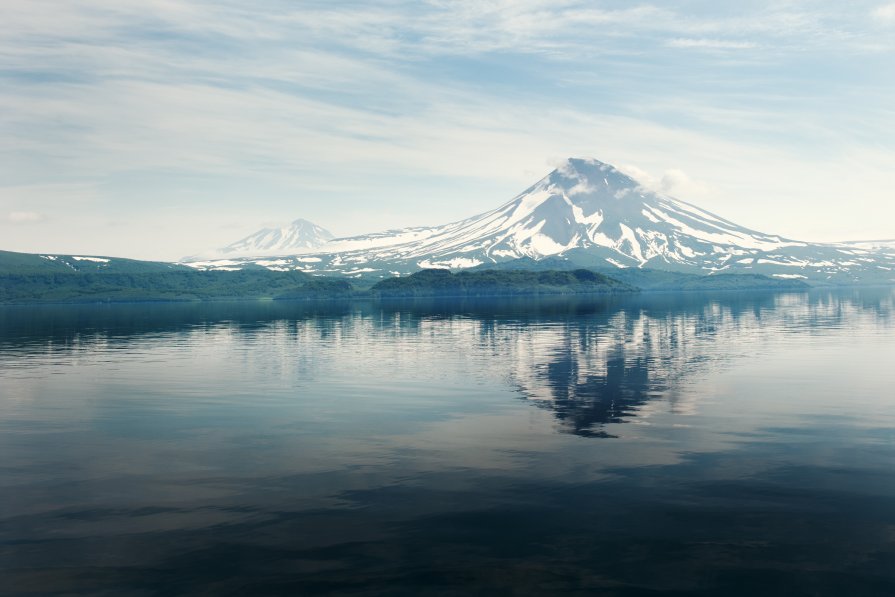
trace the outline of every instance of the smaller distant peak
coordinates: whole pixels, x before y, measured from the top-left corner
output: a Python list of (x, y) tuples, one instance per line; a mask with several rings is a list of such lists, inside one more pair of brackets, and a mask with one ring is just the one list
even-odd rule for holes
[(316, 235), (325, 240), (329, 240), (335, 237), (330, 231), (315, 223), (303, 218), (299, 218), (294, 220), (293, 220), (287, 229), (292, 230), (297, 230), (304, 234)]

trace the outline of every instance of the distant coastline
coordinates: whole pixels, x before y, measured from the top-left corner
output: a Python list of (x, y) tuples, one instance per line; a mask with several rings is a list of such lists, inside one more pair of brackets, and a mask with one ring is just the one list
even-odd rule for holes
[(724, 274), (706, 276), (647, 270), (619, 270), (610, 274), (589, 269), (484, 269), (464, 270), (454, 273), (445, 269), (425, 269), (411, 275), (377, 280), (312, 275), (301, 271), (274, 271), (262, 268), (249, 268), (233, 271), (200, 271), (175, 264), (97, 257), (71, 257), (75, 262), (28, 254), (0, 252), (0, 304), (141, 302), (158, 301), (280, 300), (403, 299), (427, 298), (452, 299), (562, 295), (597, 295), (645, 292), (776, 290), (785, 291), (807, 290), (811, 286), (799, 280), (776, 279), (760, 275)]

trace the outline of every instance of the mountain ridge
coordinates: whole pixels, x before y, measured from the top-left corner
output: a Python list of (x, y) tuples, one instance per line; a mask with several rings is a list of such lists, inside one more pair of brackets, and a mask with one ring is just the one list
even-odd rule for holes
[(319, 246), (271, 259), (266, 255), (215, 260), (189, 261), (185, 264), (201, 269), (238, 268), (252, 264), (275, 269), (297, 269), (310, 273), (356, 277), (388, 277), (434, 267), (461, 269), (528, 257), (537, 260), (557, 256), (596, 266), (648, 268), (709, 275), (717, 273), (757, 273), (780, 277), (834, 283), (895, 282), (895, 247), (862, 243), (810, 243), (746, 228), (695, 205), (648, 188), (611, 165), (591, 158), (571, 158), (510, 200), (489, 211), (440, 226), (416, 227), (327, 240)]

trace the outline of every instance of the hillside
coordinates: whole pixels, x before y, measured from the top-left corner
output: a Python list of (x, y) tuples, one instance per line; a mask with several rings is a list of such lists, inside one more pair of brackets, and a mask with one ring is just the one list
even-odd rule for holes
[(180, 264), (164, 262), (146, 261), (112, 257), (63, 254), (35, 254), (4, 251), (0, 251), (0, 274), (36, 274), (101, 273), (134, 274), (180, 271), (193, 271), (193, 269)]
[(426, 269), (409, 276), (384, 280), (373, 286), (371, 292), (372, 296), (393, 298), (402, 297), (473, 297), (551, 294), (575, 294), (637, 291), (636, 288), (595, 272), (581, 269), (572, 271), (500, 271), (496, 270), (464, 271), (455, 274), (443, 269)]
[[(642, 290), (666, 291), (713, 290), (803, 290), (811, 287), (806, 282), (796, 279), (771, 277), (758, 274), (718, 274), (709, 276), (692, 274), (682, 272), (644, 268), (604, 268), (593, 270)], [(534, 272), (548, 270), (568, 271), (583, 268), (580, 263), (570, 259), (551, 257), (541, 260), (526, 258), (480, 267), (473, 270), (524, 271)]]
[(351, 284), (345, 280), (315, 278), (299, 272), (273, 272), (261, 269), (232, 272), (222, 271), (205, 272), (183, 271), (129, 273), (78, 273), (74, 272), (18, 274), (0, 273), (0, 303), (51, 302), (97, 302), (120, 301), (190, 300), (266, 298), (278, 299), (333, 298), (349, 296), (352, 291)]

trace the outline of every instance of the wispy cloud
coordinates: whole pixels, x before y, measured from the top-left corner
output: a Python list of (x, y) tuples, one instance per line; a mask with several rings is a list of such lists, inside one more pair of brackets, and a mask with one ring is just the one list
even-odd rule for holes
[(710, 198), (717, 191), (704, 182), (692, 178), (685, 172), (678, 168), (668, 168), (658, 178), (646, 170), (630, 163), (624, 163), (619, 166), (620, 170), (637, 181), (645, 188), (680, 198), (695, 200)]
[(668, 47), (681, 48), (719, 49), (723, 50), (738, 49), (748, 49), (757, 47), (756, 43), (745, 41), (701, 38), (676, 38), (667, 42)]
[(29, 224), (39, 222), (46, 218), (42, 214), (31, 211), (14, 211), (8, 213), (6, 219), (9, 222), (15, 224)]
[(886, 21), (895, 21), (895, 3), (890, 3), (888, 4), (882, 5), (875, 8), (872, 12), (872, 16), (878, 19)]

